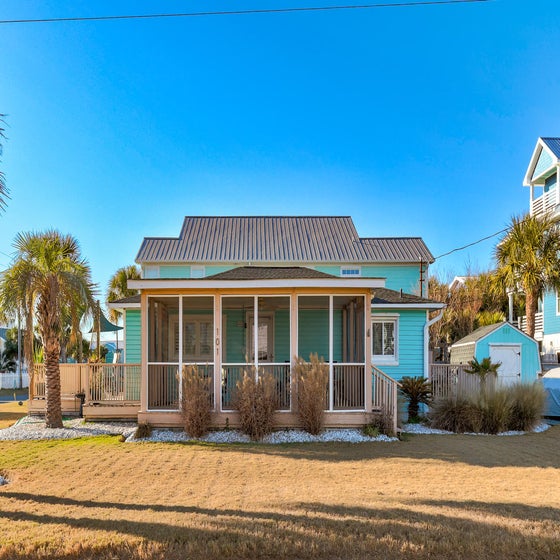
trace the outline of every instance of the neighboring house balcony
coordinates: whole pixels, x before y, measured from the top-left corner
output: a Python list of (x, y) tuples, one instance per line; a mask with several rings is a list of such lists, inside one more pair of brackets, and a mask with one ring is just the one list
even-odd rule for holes
[(542, 194), (542, 195), (530, 200), (530, 214), (533, 216), (541, 216), (547, 213), (553, 217), (556, 217), (560, 215), (560, 197), (559, 199), (560, 192), (557, 186), (555, 187)]
[[(540, 312), (535, 314), (535, 332), (534, 337), (538, 342), (543, 340), (544, 323), (543, 314), (544, 313)], [(518, 318), (518, 328), (527, 334), (527, 323), (526, 316), (522, 316)]]

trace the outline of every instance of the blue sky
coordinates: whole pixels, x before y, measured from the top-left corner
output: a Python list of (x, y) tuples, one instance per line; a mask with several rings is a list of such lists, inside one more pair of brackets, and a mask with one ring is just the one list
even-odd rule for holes
[[(497, 0), (489, 3), (344, 11), (100, 22), (0, 25), (0, 113), (7, 113), (8, 135), (1, 164), (13, 197), (0, 220), (0, 266), (7, 266), (15, 233), (53, 227), (77, 237), (102, 289), (115, 269), (132, 262), (144, 236), (178, 236), (184, 215), (351, 215), (361, 236), (422, 236), (435, 256), (504, 228), (511, 216), (527, 210), (529, 195), (521, 183), (538, 136), (560, 136), (558, 58), (560, 50), (560, 14), (555, 0)], [(298, 6), (292, 1), (138, 1), (2, 0), (0, 19), (268, 8)], [(466, 269), (484, 270), (491, 265), (492, 240), (437, 261), (432, 270), (444, 274), (464, 274)], [(329, 5), (312, 1), (298, 5)]]

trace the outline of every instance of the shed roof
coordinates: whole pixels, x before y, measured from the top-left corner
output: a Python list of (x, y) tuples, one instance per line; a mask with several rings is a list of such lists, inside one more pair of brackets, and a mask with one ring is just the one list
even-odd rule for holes
[(454, 343), (451, 348), (458, 346), (477, 342), (486, 336), (495, 331), (506, 325), (519, 332), (523, 336), (531, 339), (531, 337), (519, 329), (514, 325), (506, 321), (498, 323), (490, 325), (484, 326), (477, 329), (468, 335)]
[(350, 216), (232, 216), (210, 217), (186, 216), (178, 238), (145, 237), (135, 260), (140, 263), (218, 262), (225, 263), (295, 263), (313, 262), (318, 263), (356, 263), (371, 262), (388, 263), (417, 262), (422, 261), (431, 263), (434, 259), (422, 239), (417, 237), (387, 238), (360, 238)]

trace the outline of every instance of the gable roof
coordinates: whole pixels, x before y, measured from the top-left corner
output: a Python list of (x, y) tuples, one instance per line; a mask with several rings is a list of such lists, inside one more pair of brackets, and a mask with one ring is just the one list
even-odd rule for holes
[(373, 308), (386, 308), (408, 307), (424, 309), (440, 309), (445, 307), (445, 304), (437, 302), (433, 300), (425, 298), (415, 295), (393, 290), (386, 288), (375, 288), (371, 302)]
[(544, 185), (544, 178), (550, 174), (550, 172), (555, 166), (560, 164), (560, 137), (539, 137), (528, 166), (523, 183), (524, 186), (539, 185)]
[(215, 262), (224, 263), (353, 263), (374, 262), (378, 263), (433, 262), (434, 258), (421, 238), (360, 238), (350, 217), (346, 216), (327, 217), (323, 216), (236, 216), (208, 217), (186, 216), (179, 237), (148, 237), (144, 239), (135, 261), (141, 263)]
[(502, 322), (480, 327), (468, 335), (454, 343), (451, 347), (463, 346), (469, 344), (473, 344), (479, 341), (493, 332), (498, 330), (505, 326), (508, 326), (522, 335), (536, 343), (534, 339), (514, 325), (506, 321)]
[(258, 267), (249, 266), (245, 267), (238, 267), (227, 271), (212, 275), (206, 277), (206, 280), (248, 280), (271, 279), (323, 278), (338, 278), (338, 277), (316, 270), (304, 267)]

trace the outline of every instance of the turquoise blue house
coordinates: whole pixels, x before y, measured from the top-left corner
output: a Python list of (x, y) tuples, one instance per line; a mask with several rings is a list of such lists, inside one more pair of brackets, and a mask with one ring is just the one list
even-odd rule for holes
[(479, 361), (489, 357), (493, 363), (499, 363), (498, 374), (498, 379), (503, 386), (518, 383), (530, 383), (536, 381), (541, 370), (538, 342), (508, 322), (502, 322), (491, 325), (481, 327), (455, 343), (451, 347), (450, 364), (467, 364), (475, 358)]
[(327, 426), (362, 425), (372, 411), (395, 406), (396, 388), (394, 381), (405, 375), (428, 375), (429, 325), (440, 317), (430, 318), (430, 312), (441, 310), (443, 305), (426, 298), (428, 269), (434, 258), (420, 237), (382, 238), (360, 237), (350, 217), (186, 217), (177, 238), (144, 238), (136, 259), (142, 270), (142, 279), (128, 282), (141, 293), (111, 305), (124, 311), (125, 362), (142, 365), (140, 421), (169, 426), (180, 424), (179, 399), (182, 366), (196, 363), (212, 379), (215, 423), (236, 423), (232, 400), (236, 385), (244, 371), (267, 372), (275, 377), (280, 402), (279, 423), (284, 426), (297, 425), (297, 382), (293, 370), (294, 358), (318, 354), (329, 366)]
[[(548, 214), (554, 218), (560, 218), (560, 137), (542, 137), (538, 139), (527, 169), (523, 184), (530, 189), (529, 206), (531, 215), (539, 215)], [(539, 342), (544, 362), (557, 364), (560, 351), (560, 303), (559, 294), (555, 291), (547, 291), (543, 295), (539, 304), (539, 311), (535, 319), (535, 339)], [(520, 318), (518, 327), (525, 329), (525, 318)]]

